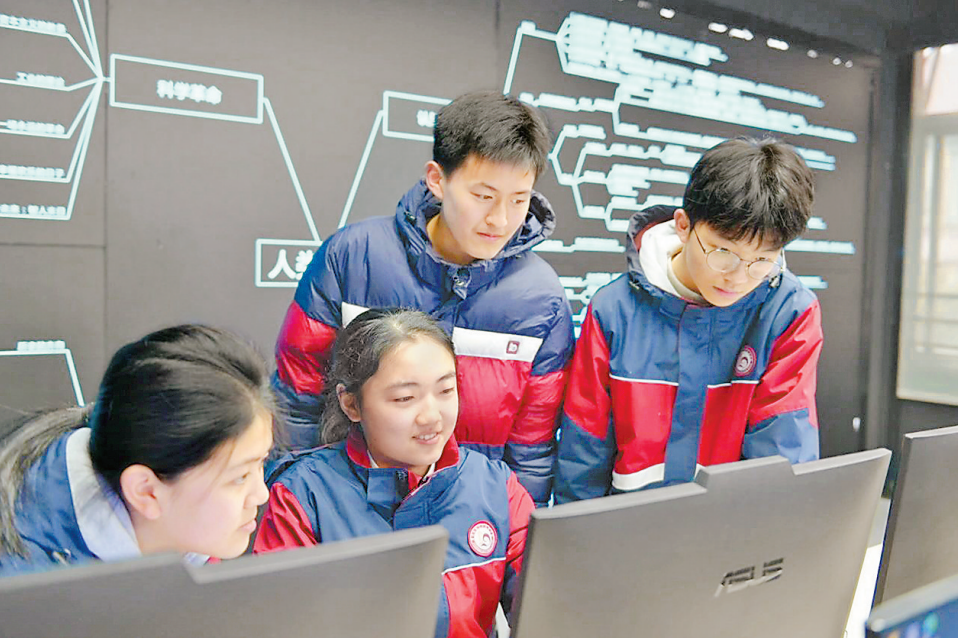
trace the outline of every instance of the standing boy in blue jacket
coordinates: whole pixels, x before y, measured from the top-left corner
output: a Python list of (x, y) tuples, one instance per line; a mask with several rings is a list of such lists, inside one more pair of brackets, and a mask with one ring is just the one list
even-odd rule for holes
[(555, 491), (557, 503), (691, 480), (697, 466), (779, 454), (796, 463), (819, 458), (819, 440), (815, 401), (817, 363), (822, 345), (820, 306), (814, 294), (784, 267), (783, 247), (803, 232), (811, 213), (814, 189), (811, 171), (792, 148), (776, 140), (733, 139), (708, 150), (692, 170), (681, 208), (656, 206), (636, 213), (631, 220), (627, 245), (628, 271), (594, 295), (575, 351), (562, 420)]
[(549, 500), (554, 459), (554, 436), (566, 379), (566, 365), (573, 348), (571, 309), (555, 271), (530, 249), (551, 235), (556, 217), (548, 201), (532, 188), (546, 167), (550, 141), (545, 123), (534, 108), (496, 92), (478, 92), (461, 96), (440, 110), (435, 123), (433, 159), (425, 165), (425, 177), (400, 200), (395, 216), (366, 219), (345, 227), (325, 241), (304, 274), (281, 329), (276, 348), (278, 369), (273, 384), (286, 410), (295, 447), (318, 445), (318, 420), (325, 370), (336, 333), (364, 309), (390, 307), (417, 309), (433, 315), (452, 336), (457, 355), (461, 407), (455, 435), (460, 445), (506, 461), (539, 505)]

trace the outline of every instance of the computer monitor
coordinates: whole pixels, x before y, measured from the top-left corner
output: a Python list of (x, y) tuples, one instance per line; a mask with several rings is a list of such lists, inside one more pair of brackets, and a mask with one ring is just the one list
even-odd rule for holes
[(162, 638), (200, 636), (208, 638), (270, 637), (301, 638), (325, 636), (367, 638), (373, 636), (428, 638), (434, 635), (448, 534), (443, 527), (432, 526), (263, 555), (247, 556), (213, 565), (187, 566), (175, 555), (154, 555), (130, 561), (95, 564), (0, 579), (0, 634), (5, 638), (42, 638), (65, 635), (74, 638)]
[(875, 603), (901, 595), (924, 585), (958, 574), (958, 543), (955, 538), (958, 527), (958, 465), (958, 426), (908, 433), (904, 436), (897, 485), (892, 499), (875, 596)]
[(841, 638), (845, 627), (890, 457), (890, 451), (881, 448), (792, 466), (780, 456), (702, 468), (691, 483), (573, 503), (534, 512), (530, 525), (514, 634), (518, 638), (579, 638), (583, 636), (649, 636), (729, 638)]
[(958, 576), (949, 578), (926, 585), (904, 595), (890, 599), (873, 609), (867, 621), (866, 628), (868, 638), (958, 638)]

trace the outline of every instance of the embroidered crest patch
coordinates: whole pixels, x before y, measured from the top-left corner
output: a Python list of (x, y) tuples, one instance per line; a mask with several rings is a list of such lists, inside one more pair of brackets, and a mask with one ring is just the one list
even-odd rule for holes
[(471, 550), (476, 554), (482, 557), (489, 557), (495, 550), (498, 539), (497, 533), (494, 527), (488, 521), (479, 521), (470, 528), (468, 534), (468, 543)]
[(739, 377), (743, 377), (752, 373), (755, 369), (757, 357), (755, 350), (750, 346), (746, 346), (740, 352), (737, 357), (734, 368), (735, 375)]

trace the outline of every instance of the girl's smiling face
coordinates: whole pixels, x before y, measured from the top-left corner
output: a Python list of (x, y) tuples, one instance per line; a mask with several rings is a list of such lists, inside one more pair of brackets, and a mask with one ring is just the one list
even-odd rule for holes
[(446, 347), (429, 337), (419, 336), (402, 342), (382, 358), (376, 373), (364, 383), (358, 396), (344, 391), (337, 392), (341, 407), (350, 419), (361, 424), (370, 455), (379, 467), (404, 468), (422, 477), (438, 459), (455, 428), (459, 405), (455, 360)]

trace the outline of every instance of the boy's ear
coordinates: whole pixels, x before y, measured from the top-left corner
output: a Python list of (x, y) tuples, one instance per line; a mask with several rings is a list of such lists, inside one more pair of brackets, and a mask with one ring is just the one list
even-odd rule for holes
[(162, 507), (163, 495), (167, 487), (155, 474), (151, 469), (141, 464), (133, 464), (122, 471), (120, 478), (120, 486), (123, 498), (127, 505), (148, 520), (156, 520), (162, 513)]
[(344, 384), (338, 384), (336, 388), (336, 395), (342, 410), (349, 419), (356, 423), (361, 422), (361, 415), (356, 395), (352, 393), (346, 392)]
[(425, 178), (426, 184), (429, 189), (436, 198), (441, 201), (443, 199), (444, 175), (442, 168), (435, 160), (431, 160), (425, 164)]
[(675, 222), (676, 231), (680, 239), (683, 244), (689, 241), (692, 227), (688, 214), (681, 208), (677, 208), (674, 212), (673, 218)]

